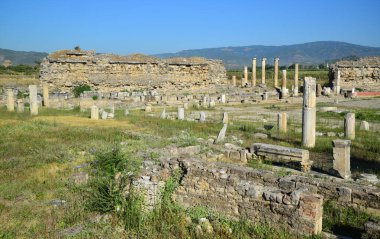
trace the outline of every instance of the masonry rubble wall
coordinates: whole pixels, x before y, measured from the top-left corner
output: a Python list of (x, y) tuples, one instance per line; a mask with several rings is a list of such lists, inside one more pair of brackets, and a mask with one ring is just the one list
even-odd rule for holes
[(338, 75), (337, 72), (340, 71), (340, 88), (342, 89), (361, 88), (367, 91), (376, 91), (380, 90), (380, 55), (375, 57), (366, 57), (353, 61), (339, 61), (332, 65), (329, 70), (330, 72), (330, 83), (333, 87), (339, 84), (336, 79)]
[(74, 87), (81, 84), (88, 84), (94, 90), (106, 92), (127, 90), (130, 91), (143, 89), (144, 90), (187, 90), (191, 88), (200, 88), (222, 83), (227, 80), (225, 68), (221, 60), (212, 60), (198, 57), (186, 58), (174, 58), (162, 59), (154, 57), (137, 54), (126, 56), (122, 56), (107, 54), (95, 54), (95, 51), (91, 51), (61, 50), (48, 55), (41, 63), (40, 78), (41, 83), (45, 84), (49, 84), (53, 91), (61, 91), (68, 92)]
[(219, 212), (234, 218), (244, 217), (252, 221), (267, 223), (280, 226), (294, 231), (298, 233), (309, 235), (321, 232), (322, 226), (323, 196), (308, 191), (304, 188), (282, 188), (271, 181), (256, 178), (261, 173), (249, 168), (230, 165), (218, 162), (210, 163), (194, 159), (188, 160), (176, 159), (171, 161), (170, 165), (173, 169), (178, 168), (182, 170), (181, 184), (177, 189), (175, 193), (175, 200), (185, 207), (189, 207), (197, 205), (202, 205), (207, 206)]

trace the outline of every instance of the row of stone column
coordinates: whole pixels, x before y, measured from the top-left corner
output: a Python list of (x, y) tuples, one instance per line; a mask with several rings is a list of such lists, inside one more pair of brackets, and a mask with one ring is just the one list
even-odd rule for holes
[[(277, 88), (278, 86), (278, 76), (279, 62), (279, 58), (275, 58), (274, 61), (274, 87)], [(255, 87), (257, 83), (256, 68), (256, 58), (252, 58), (252, 81), (251, 83), (252, 87)], [(294, 95), (298, 97), (298, 68), (299, 70), (298, 64), (295, 64), (294, 86)], [(261, 78), (261, 84), (266, 84), (266, 58), (262, 58), (262, 62), (261, 65), (262, 69)], [(242, 80), (242, 85), (245, 86), (248, 82), (248, 66), (244, 66), (244, 76)], [(282, 74), (282, 88), (285, 86), (286, 89), (286, 82), (287, 78), (286, 75), (287, 71), (283, 69)], [(236, 85), (236, 76), (232, 76), (232, 83), (235, 87)]]
[[(38, 111), (37, 90), (37, 85), (29, 85), (29, 93), (30, 113), (32, 115), (38, 115)], [(15, 102), (13, 89), (7, 89), (7, 111), (12, 112), (15, 110)], [(49, 90), (47, 85), (43, 85), (43, 96), (44, 104), (45, 108), (50, 106), (49, 97)], [(18, 99), (20, 100), (17, 100), (17, 112), (24, 112), (24, 103), (22, 99)]]

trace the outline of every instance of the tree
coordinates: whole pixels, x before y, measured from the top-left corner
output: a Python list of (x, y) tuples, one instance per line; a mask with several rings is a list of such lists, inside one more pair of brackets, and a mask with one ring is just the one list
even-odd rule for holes
[(74, 49), (78, 51), (82, 51), (81, 50), (80, 46), (75, 46), (75, 48)]

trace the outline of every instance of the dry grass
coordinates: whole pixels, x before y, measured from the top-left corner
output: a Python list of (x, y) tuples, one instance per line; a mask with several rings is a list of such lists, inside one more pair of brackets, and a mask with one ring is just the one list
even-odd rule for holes
[(0, 87), (17, 86), (26, 86), (34, 84), (36, 84), (36, 85), (40, 84), (38, 77), (31, 76), (17, 75), (1, 75), (0, 73)]

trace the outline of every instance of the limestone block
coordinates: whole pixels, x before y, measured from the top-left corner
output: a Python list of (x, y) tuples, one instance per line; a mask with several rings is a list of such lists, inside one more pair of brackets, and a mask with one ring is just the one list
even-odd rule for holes
[(24, 112), (24, 103), (22, 99), (18, 99), (16, 103), (17, 103), (17, 112), (21, 113)]
[(338, 196), (338, 201), (343, 202), (351, 202), (352, 200), (352, 189), (351, 189), (347, 187), (339, 187), (337, 188)]
[(361, 120), (360, 129), (365, 131), (369, 131), (369, 123), (366, 121), (362, 121)]
[(338, 139), (332, 141), (333, 147), (333, 159), (334, 157), (333, 165), (333, 169), (336, 170), (340, 177), (347, 179), (351, 177), (350, 164), (350, 147), (351, 141), (349, 140), (342, 140)]
[(180, 120), (184, 120), (185, 118), (185, 109), (183, 108), (178, 108), (177, 113), (177, 119)]
[(220, 131), (218, 135), (216, 141), (215, 139), (214, 144), (216, 144), (222, 142), (224, 140), (228, 124), (224, 124), (222, 129)]
[(99, 118), (99, 110), (97, 106), (93, 105), (91, 108), (91, 119), (96, 120), (100, 119)]

